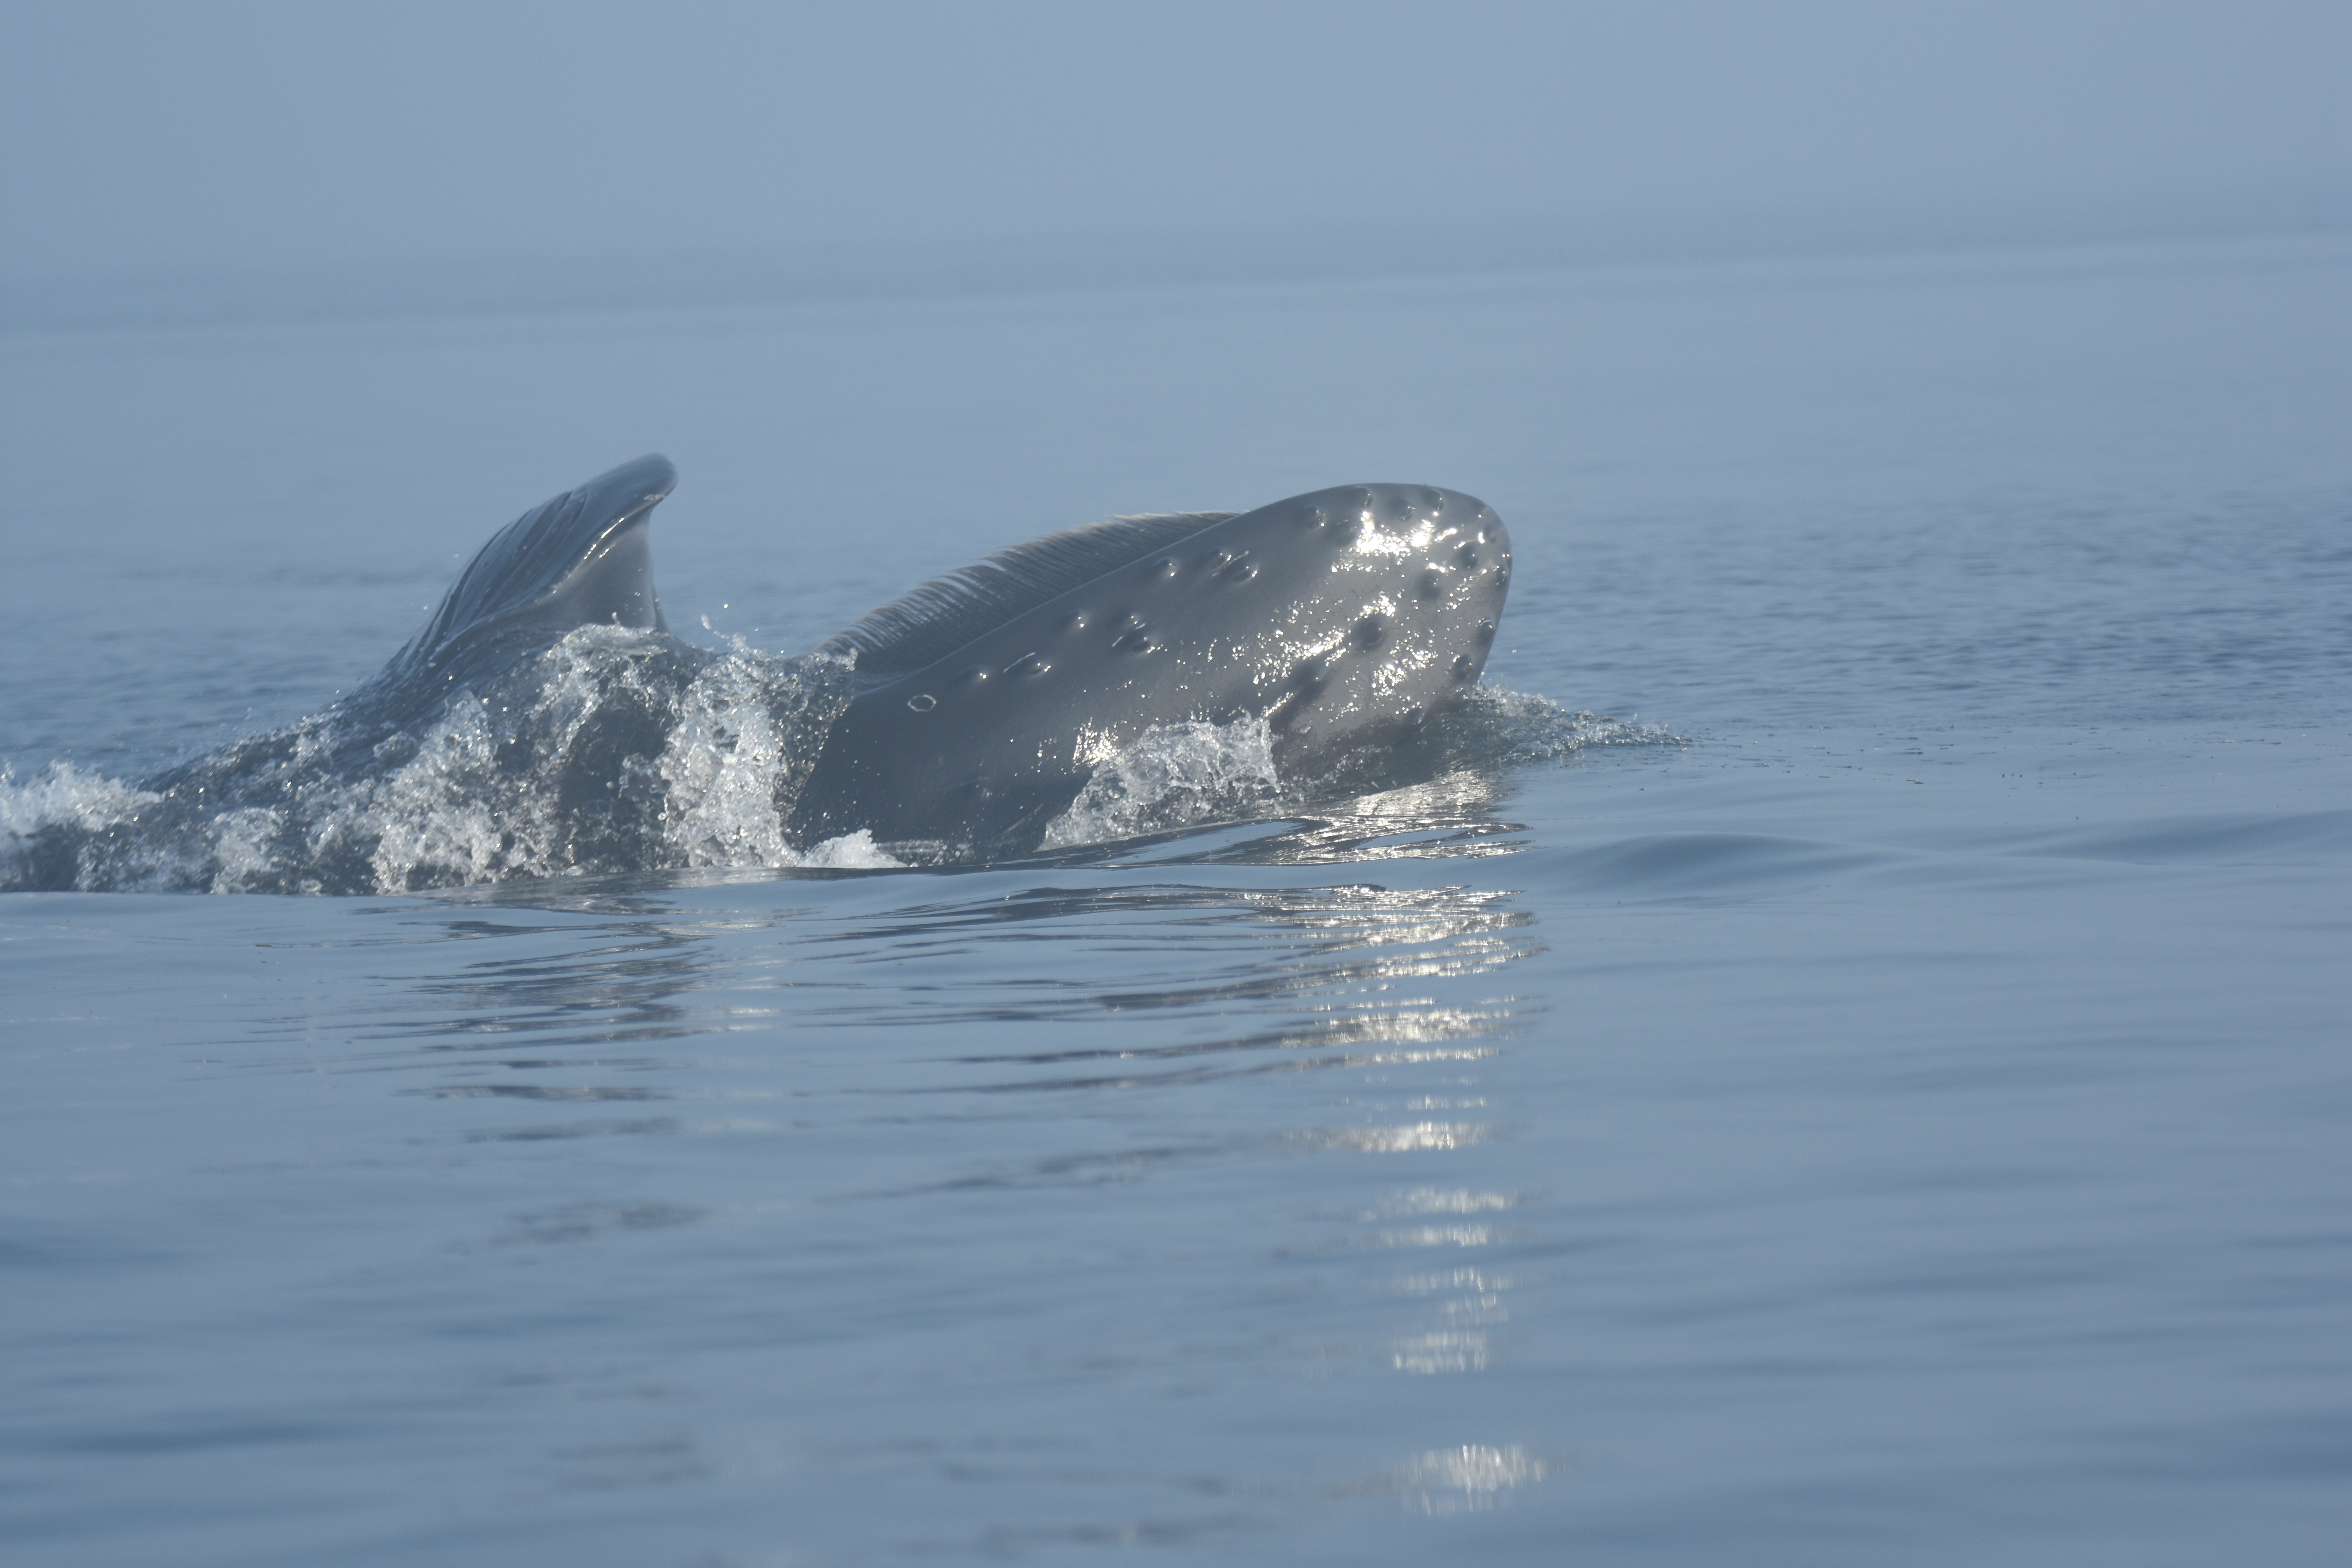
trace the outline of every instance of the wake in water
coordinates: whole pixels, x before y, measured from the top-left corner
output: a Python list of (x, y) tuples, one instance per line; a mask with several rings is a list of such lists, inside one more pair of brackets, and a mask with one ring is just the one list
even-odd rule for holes
[[(302, 893), (399, 892), (573, 874), (719, 868), (887, 868), (971, 859), (970, 848), (930, 840), (877, 844), (868, 831), (795, 847), (785, 827), (830, 726), (853, 696), (851, 666), (832, 657), (769, 655), (740, 644), (717, 653), (633, 630), (588, 627), (450, 700), (429, 720), (394, 727), (342, 706), (240, 741), (138, 785), (56, 763), (22, 781), (0, 773), (0, 889)], [(1313, 778), (1280, 778), (1264, 719), (1155, 727), (1098, 765), (1074, 802), (1045, 828), (1043, 849), (1062, 854), (1191, 827), (1288, 817), (1347, 821), (1357, 800), (1467, 773), (1486, 778), (1514, 764), (1573, 755), (1586, 747), (1669, 741), (1664, 732), (1566, 710), (1544, 699), (1483, 685), (1409, 745), (1349, 757)]]

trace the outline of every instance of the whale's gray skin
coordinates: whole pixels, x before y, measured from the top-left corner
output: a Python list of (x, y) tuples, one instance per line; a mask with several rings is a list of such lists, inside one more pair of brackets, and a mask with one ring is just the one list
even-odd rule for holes
[(668, 634), (654, 587), (646, 533), (652, 510), (676, 488), (676, 468), (662, 455), (647, 455), (607, 472), (533, 509), (492, 537), (466, 569), (428, 623), (346, 707), (381, 706), (396, 723), (414, 720), (467, 684), (584, 626), (604, 625)]
[(1155, 724), (1258, 717), (1269, 723), (1279, 773), (1312, 776), (1350, 752), (1390, 745), (1463, 699), (1475, 684), (1496, 631), (1510, 576), (1510, 539), (1499, 518), (1474, 497), (1433, 488), (1381, 483), (1317, 491), (1242, 514), (1179, 514), (1098, 525), (1024, 545), (878, 611), (825, 645), (824, 651), (856, 655), (858, 695), (834, 726), (788, 820), (803, 844), (864, 829), (884, 843), (929, 839), (980, 851), (1033, 847), (1100, 765)]
[[(671, 744), (718, 680), (777, 739), (760, 779), (786, 839), (802, 849), (860, 831), (925, 858), (990, 858), (1034, 850), (1098, 766), (1157, 726), (1264, 719), (1285, 780), (1319, 779), (1400, 741), (1471, 691), (1496, 632), (1511, 569), (1508, 533), (1485, 505), (1455, 491), (1387, 484), (1327, 489), (1248, 512), (1167, 514), (1115, 520), (1045, 537), (915, 589), (799, 659), (713, 652), (670, 637), (656, 595), (646, 539), (650, 515), (677, 479), (667, 459), (648, 455), (554, 498), (497, 533), (465, 570), (427, 624), (372, 680), (321, 712), (192, 759), (137, 784), (135, 807), (102, 820), (58, 820), (0, 845), (0, 889), (232, 886), (247, 891), (346, 892), (418, 889), (530, 871), (655, 869), (682, 861)], [(637, 635), (578, 642), (587, 626)]]

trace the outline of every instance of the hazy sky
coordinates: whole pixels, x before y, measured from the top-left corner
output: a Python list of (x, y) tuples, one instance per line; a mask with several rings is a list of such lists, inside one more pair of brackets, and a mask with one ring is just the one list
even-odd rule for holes
[(2085, 210), (2270, 212), (2342, 219), (2352, 176), (2352, 3), (2011, 2), (1562, 5), (13, 5), (0, 19), (0, 181), (8, 274), (604, 253), (1019, 236), (1235, 232), (1331, 226), (1367, 247), (1462, 244), (1462, 226), (1922, 210), (1986, 216)]

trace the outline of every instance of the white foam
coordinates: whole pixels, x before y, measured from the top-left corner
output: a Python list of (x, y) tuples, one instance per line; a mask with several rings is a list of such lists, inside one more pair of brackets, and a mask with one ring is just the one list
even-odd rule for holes
[(464, 700), (454, 706), (429, 730), (412, 759), (378, 779), (360, 781), (329, 795), (330, 805), (309, 836), (308, 847), (314, 861), (344, 846), (375, 841), (370, 858), (378, 891), (404, 890), (413, 886), (493, 880), (517, 871), (543, 873), (559, 868), (547, 864), (542, 840), (527, 793), (498, 789), (490, 774), (495, 765), (496, 728), (478, 700)]
[[(19, 783), (9, 771), (0, 770), (0, 886), (20, 885), (45, 847), (37, 840), (50, 829), (64, 829), (78, 841), (72, 846), (77, 881), (85, 879), (95, 851), (104, 854), (140, 838), (141, 817), (158, 805), (163, 798), (117, 779), (81, 771), (67, 762), (53, 762), (34, 778)], [(125, 886), (152, 886), (152, 879), (134, 876), (124, 879)]]
[(854, 833), (824, 841), (791, 862), (807, 868), (884, 869), (903, 868), (905, 864), (877, 846), (870, 830), (861, 829)]
[(787, 761), (785, 743), (765, 705), (766, 672), (741, 647), (699, 673), (680, 702), (678, 718), (656, 769), (667, 786), (666, 842), (679, 864), (688, 867), (778, 867), (803, 863), (788, 844), (775, 801), (775, 780)]
[(156, 803), (161, 797), (116, 779), (82, 772), (68, 762), (52, 762), (37, 777), (18, 784), (10, 771), (0, 770), (0, 832), (24, 839), (49, 826), (64, 825), (99, 830), (135, 821), (142, 807)]
[(208, 888), (215, 893), (237, 892), (266, 884), (278, 869), (274, 843), (285, 826), (282, 811), (257, 807), (221, 814), (212, 824), (212, 859), (216, 863)]
[[(765, 655), (741, 644), (697, 666), (665, 641), (614, 628), (583, 628), (480, 691), (459, 691), (431, 722), (381, 742), (366, 772), (330, 767), (351, 717), (333, 710), (221, 752), (217, 771), (161, 795), (57, 762), (28, 781), (0, 772), (0, 884), (248, 891), (408, 890), (600, 870), (892, 868), (907, 864), (863, 831), (800, 848), (786, 837), (785, 815), (849, 689), (839, 661)], [(1047, 826), (1042, 847), (1063, 849), (1212, 823), (1262, 818), (1286, 801), (1265, 722), (1248, 717), (1221, 725), (1196, 721), (1155, 727), (1101, 760), (1072, 804)], [(1439, 781), (1357, 798), (1389, 814), (1459, 816), (1476, 803), (1453, 798), (1501, 766), (1570, 756), (1590, 746), (1681, 743), (1664, 730), (1569, 710), (1541, 697), (1484, 686), (1420, 742)], [(635, 744), (638, 725), (659, 725), (659, 754), (581, 760), (578, 748)], [(1291, 783), (1310, 794), (1349, 787), (1338, 776)]]
[(1566, 758), (1590, 747), (1625, 745), (1683, 745), (1688, 742), (1668, 728), (1571, 710), (1539, 694), (1523, 693), (1497, 685), (1483, 683), (1475, 689), (1462, 708), (1445, 718), (1447, 754), (1459, 765), (1491, 766)]
[(1150, 728), (1133, 742), (1097, 766), (1072, 805), (1047, 826), (1042, 847), (1049, 849), (1098, 843), (1205, 822), (1256, 815), (1279, 797), (1268, 726), (1263, 718), (1244, 717), (1219, 726), (1201, 720)]

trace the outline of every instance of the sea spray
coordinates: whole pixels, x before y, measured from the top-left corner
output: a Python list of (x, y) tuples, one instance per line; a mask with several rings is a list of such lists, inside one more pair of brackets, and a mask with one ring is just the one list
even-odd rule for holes
[[(0, 773), (0, 888), (320, 894), (413, 891), (537, 877), (696, 869), (880, 868), (957, 860), (953, 845), (877, 844), (867, 831), (808, 845), (792, 843), (782, 825), (855, 680), (844, 660), (766, 654), (740, 642), (715, 651), (635, 631), (585, 627), (478, 689), (460, 689), (423, 721), (377, 731), (341, 707), (238, 741), (139, 785), (55, 763), (27, 779)], [(1103, 762), (1046, 831), (1042, 847), (1056, 853), (1214, 824), (1303, 815), (1331, 825), (1284, 853), (1345, 855), (1356, 837), (1396, 831), (1389, 806), (1442, 795), (1449, 844), (1465, 831), (1455, 820), (1501, 769), (1571, 758), (1592, 747), (1685, 743), (1667, 731), (1570, 710), (1543, 698), (1485, 685), (1402, 744), (1357, 757), (1317, 777), (1277, 778), (1268, 726), (1257, 717), (1156, 726)]]

